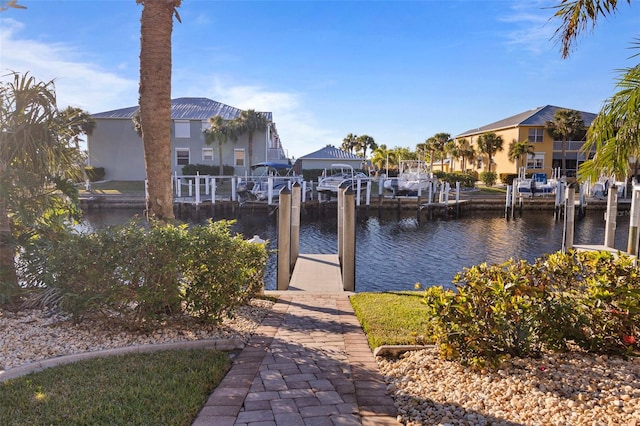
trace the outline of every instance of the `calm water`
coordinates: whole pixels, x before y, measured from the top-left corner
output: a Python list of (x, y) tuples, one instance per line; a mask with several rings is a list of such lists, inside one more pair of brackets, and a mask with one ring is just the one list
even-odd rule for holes
[[(453, 276), (464, 268), (484, 262), (499, 263), (512, 258), (532, 261), (543, 254), (561, 250), (563, 229), (562, 220), (555, 222), (551, 211), (525, 211), (522, 217), (507, 221), (501, 213), (467, 213), (466, 217), (453, 220), (417, 221), (414, 215), (399, 217), (395, 214), (381, 216), (360, 214), (357, 221), (356, 242), (356, 292), (370, 291), (411, 290), (416, 282), (425, 286), (451, 283)], [(337, 253), (336, 218), (316, 220), (303, 216), (300, 229), (300, 253)], [(277, 245), (276, 217), (253, 216), (245, 214), (239, 218), (233, 230), (249, 238), (255, 235), (270, 241), (270, 248), (275, 249)], [(604, 240), (604, 212), (591, 210), (584, 219), (576, 221), (574, 244), (602, 244)], [(90, 212), (86, 218), (89, 229), (124, 223), (135, 213), (131, 209)], [(625, 212), (620, 212), (617, 222), (615, 247), (626, 251), (629, 219)], [(273, 254), (269, 261), (265, 282), (267, 289), (275, 289), (276, 275), (276, 260)]]

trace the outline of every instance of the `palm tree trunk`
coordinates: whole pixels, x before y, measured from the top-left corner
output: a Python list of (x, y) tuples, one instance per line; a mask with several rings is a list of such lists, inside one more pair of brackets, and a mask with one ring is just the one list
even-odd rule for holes
[(563, 176), (566, 176), (566, 138), (563, 137), (562, 142), (562, 171), (561, 175)]
[(248, 133), (248, 159), (247, 164), (249, 168), (249, 170), (252, 165), (253, 149), (253, 132)]
[(173, 196), (171, 186), (171, 39), (175, 2), (170, 0), (160, 1), (144, 1), (141, 22), (140, 83), (139, 92), (140, 116), (149, 198), (146, 205), (150, 214), (160, 220), (170, 220), (174, 218), (173, 207)]
[(221, 177), (224, 173), (223, 165), (222, 152), (222, 142), (220, 141), (218, 142), (219, 160), (219, 174)]

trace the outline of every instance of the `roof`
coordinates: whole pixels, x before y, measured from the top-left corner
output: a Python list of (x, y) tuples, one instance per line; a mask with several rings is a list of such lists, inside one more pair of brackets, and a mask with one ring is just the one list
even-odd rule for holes
[[(171, 118), (174, 120), (205, 120), (218, 115), (227, 121), (237, 117), (241, 114), (242, 110), (207, 98), (200, 98), (184, 97), (171, 100)], [(130, 107), (93, 114), (91, 115), (95, 119), (132, 119), (138, 109), (138, 105)], [(272, 112), (261, 112), (267, 120), (272, 121)]]
[[(530, 126), (534, 127), (545, 126), (548, 121), (553, 121), (554, 117), (556, 111), (562, 109), (571, 109), (547, 105), (532, 110), (526, 111), (478, 128), (469, 130), (456, 136), (456, 138), (479, 134), (491, 131), (495, 131), (515, 127)], [(590, 125), (597, 115), (589, 112), (578, 111), (586, 127)]]
[(338, 159), (343, 160), (362, 160), (362, 158), (352, 153), (344, 151), (335, 147), (331, 146), (327, 146), (314, 152), (301, 157), (297, 160), (334, 160)]

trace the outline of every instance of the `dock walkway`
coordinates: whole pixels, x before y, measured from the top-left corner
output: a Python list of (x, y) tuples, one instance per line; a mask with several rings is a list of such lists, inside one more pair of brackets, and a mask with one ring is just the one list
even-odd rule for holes
[(271, 425), (279, 426), (344, 425), (369, 425), (373, 426), (398, 425), (396, 408), (392, 399), (386, 392), (386, 385), (349, 300), (350, 293), (342, 291), (342, 282), (337, 255), (299, 254), (288, 291), (267, 291), (266, 294), (278, 296), (278, 301), (242, 351), (234, 360), (231, 369), (211, 395), (192, 426)]

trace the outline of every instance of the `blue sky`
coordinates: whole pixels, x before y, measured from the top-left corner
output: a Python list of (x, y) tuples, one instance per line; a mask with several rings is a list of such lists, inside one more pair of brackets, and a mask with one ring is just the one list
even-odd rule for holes
[[(313, 1), (234, 1), (183, 0), (179, 12), (183, 23), (174, 22), (172, 97), (207, 97), (238, 108), (271, 111), (288, 155), (296, 158), (331, 144), (339, 146), (347, 133), (368, 134), (379, 144), (412, 148), (440, 131), (454, 135), (547, 104), (597, 113), (605, 99), (613, 93), (618, 69), (635, 65), (631, 44), (639, 35), (640, 9), (621, 2), (619, 14), (599, 22), (594, 32), (585, 32), (569, 59), (561, 59), (559, 45), (551, 38), (559, 22), (551, 20), (554, 1), (519, 0)], [(59, 106), (75, 105), (93, 113), (137, 105), (138, 100), (140, 7), (134, 0), (18, 0), (27, 10), (10, 9), (0, 13), (0, 70), (3, 76), (9, 71), (29, 72), (39, 80), (55, 79)]]

